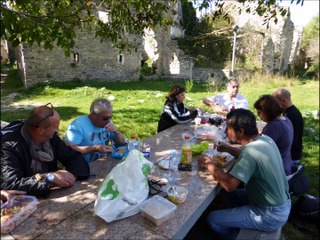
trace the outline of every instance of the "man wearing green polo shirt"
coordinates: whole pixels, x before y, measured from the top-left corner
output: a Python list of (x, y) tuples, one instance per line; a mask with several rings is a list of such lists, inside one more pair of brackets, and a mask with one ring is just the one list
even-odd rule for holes
[[(226, 133), (230, 141), (242, 145), (237, 149), (226, 143), (222, 143), (218, 146), (218, 150), (231, 153), (238, 159), (230, 172), (226, 172), (221, 168), (212, 163), (212, 156), (204, 154), (199, 157), (199, 164), (207, 169), (225, 190), (232, 193), (233, 208), (213, 211), (209, 214), (207, 219), (210, 227), (221, 239), (235, 239), (240, 228), (246, 228), (264, 231), (274, 231), (282, 227), (287, 222), (291, 207), (291, 203), (288, 184), (285, 173), (280, 153), (276, 145), (272, 139), (265, 135), (259, 135), (256, 125), (256, 120), (254, 115), (251, 111), (243, 109), (237, 109), (227, 114), (227, 124)], [(237, 188), (244, 182), (244, 188)]]

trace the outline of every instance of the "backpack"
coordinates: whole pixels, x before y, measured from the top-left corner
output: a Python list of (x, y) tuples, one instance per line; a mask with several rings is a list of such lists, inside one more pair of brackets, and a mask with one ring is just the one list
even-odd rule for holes
[(292, 212), (293, 210), (294, 214), (306, 221), (311, 223), (318, 224), (319, 220), (319, 206), (320, 202), (319, 201), (319, 197), (315, 197), (308, 194), (302, 194), (298, 199), (292, 207)]
[(319, 198), (306, 194), (304, 194), (293, 198), (293, 202), (289, 218), (289, 221), (295, 229), (296, 229), (311, 236), (312, 239), (319, 239), (319, 229), (318, 225), (319, 219)]
[(306, 175), (305, 174), (305, 170), (303, 165), (299, 164), (300, 165), (294, 165), (292, 171), (293, 172), (291, 175), (287, 176), (289, 187), (289, 192), (291, 196), (302, 194), (307, 192), (309, 188), (309, 181)]

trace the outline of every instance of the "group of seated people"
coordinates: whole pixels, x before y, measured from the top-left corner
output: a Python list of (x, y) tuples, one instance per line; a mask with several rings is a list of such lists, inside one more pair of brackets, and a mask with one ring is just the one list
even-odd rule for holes
[[(1, 130), (1, 190), (21, 190), (38, 197), (46, 197), (50, 193), (50, 189), (56, 187), (62, 188), (73, 186), (76, 180), (87, 179), (90, 174), (89, 162), (97, 159), (112, 151), (112, 147), (107, 144), (112, 141), (115, 146), (121, 145), (125, 143), (125, 137), (111, 121), (112, 115), (112, 107), (109, 101), (102, 98), (98, 98), (92, 102), (89, 114), (76, 118), (69, 126), (67, 131), (65, 141), (58, 136), (57, 132), (60, 122), (60, 116), (50, 103), (45, 105), (34, 108), (26, 121), (22, 120), (12, 122)], [(58, 169), (58, 161), (64, 166), (64, 170)]]
[[(217, 151), (228, 152), (238, 159), (229, 173), (212, 163), (213, 157), (206, 153), (201, 155), (198, 160), (199, 165), (207, 169), (224, 190), (231, 193), (228, 198), (230, 204), (227, 209), (211, 211), (207, 217), (208, 225), (218, 239), (235, 239), (240, 228), (246, 228), (264, 231), (274, 231), (279, 229), (287, 222), (291, 207), (291, 197), (289, 191), (288, 176), (292, 174), (293, 164), (300, 161), (302, 154), (302, 146), (303, 120), (301, 113), (292, 102), (290, 92), (283, 88), (276, 89), (273, 93), (260, 96), (253, 105), (261, 121), (267, 122), (265, 126), (259, 134), (254, 114), (248, 108), (248, 102), (246, 98), (238, 93), (240, 85), (238, 79), (231, 79), (227, 84), (227, 92), (208, 98), (203, 98), (203, 103), (212, 108), (214, 112), (226, 113), (226, 134), (231, 144), (223, 142), (218, 144)], [(158, 133), (176, 124), (189, 122), (195, 118), (197, 110), (186, 108), (183, 103), (185, 96), (185, 89), (180, 86), (174, 86), (168, 96), (158, 126)], [(233, 147), (233, 143), (240, 144), (242, 147)]]
[[(302, 147), (303, 119), (301, 113), (292, 102), (290, 92), (286, 89), (282, 88), (278, 88), (271, 94), (267, 94), (260, 96), (253, 105), (261, 121), (267, 123), (261, 133), (271, 137), (275, 142), (283, 159), (286, 175), (292, 174), (292, 165), (300, 160), (302, 156)], [(186, 91), (183, 86), (175, 85), (170, 91), (166, 99), (158, 124), (158, 133), (177, 124), (182, 124), (190, 122), (197, 116), (201, 109), (189, 108), (185, 108), (184, 102)], [(227, 92), (218, 94), (214, 96), (203, 99), (203, 103), (211, 108), (213, 112), (222, 113), (227, 113), (235, 109), (248, 109), (248, 100), (243, 96), (239, 94), (240, 83), (238, 79), (232, 78), (226, 85)]]
[[(290, 197), (286, 175), (291, 175), (293, 161), (299, 161), (302, 156), (302, 141), (303, 119), (298, 109), (293, 105), (289, 91), (282, 88), (276, 90), (270, 95), (263, 95), (253, 104), (261, 120), (267, 123), (260, 134), (257, 129), (255, 116), (248, 108), (248, 100), (239, 94), (239, 81), (234, 78), (227, 83), (227, 92), (213, 97), (203, 99), (203, 103), (218, 112), (227, 112), (226, 119), (226, 133), (231, 143), (241, 144), (241, 148), (236, 148), (229, 144), (223, 142), (218, 145), (218, 150), (228, 152), (237, 157), (237, 161), (231, 171), (227, 173), (212, 163), (212, 156), (201, 155), (198, 160), (200, 165), (207, 169), (226, 191), (234, 192), (238, 201), (233, 204), (237, 208), (214, 211), (208, 216), (209, 227), (216, 233), (226, 239), (234, 239), (236, 228), (253, 228), (268, 231), (274, 230), (282, 226), (287, 220), (290, 210)], [(92, 102), (89, 114), (77, 117), (68, 127), (64, 141), (56, 134), (60, 123), (60, 114), (49, 104), (34, 108), (26, 121), (14, 121), (1, 130), (1, 190), (18, 190), (28, 194), (40, 197), (47, 197), (53, 187), (70, 187), (74, 185), (75, 181), (88, 178), (90, 174), (89, 162), (93, 161), (112, 151), (111, 142), (116, 146), (125, 144), (125, 137), (112, 122), (112, 107), (109, 101), (100, 97)], [(183, 124), (192, 121), (198, 114), (199, 109), (185, 107), (184, 102), (186, 91), (184, 87), (176, 85), (170, 90), (165, 102), (158, 125), (158, 133), (177, 124)], [(65, 170), (58, 169), (58, 160), (64, 166)], [(3, 196), (9, 198), (9, 192), (2, 192)], [(246, 188), (237, 188), (243, 182)]]

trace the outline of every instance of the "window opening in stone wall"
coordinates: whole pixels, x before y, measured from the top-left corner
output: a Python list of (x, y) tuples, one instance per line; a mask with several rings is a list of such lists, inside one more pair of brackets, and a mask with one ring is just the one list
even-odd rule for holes
[(73, 57), (74, 63), (79, 63), (79, 53), (73, 53)]
[(120, 64), (124, 64), (124, 56), (121, 52), (118, 56), (118, 63)]

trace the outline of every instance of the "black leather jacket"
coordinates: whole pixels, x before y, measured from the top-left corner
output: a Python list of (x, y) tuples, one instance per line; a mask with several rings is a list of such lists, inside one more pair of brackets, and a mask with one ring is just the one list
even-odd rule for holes
[[(31, 164), (32, 160), (27, 143), (21, 135), (20, 130), (24, 122), (22, 120), (21, 123), (13, 132), (6, 132), (5, 135), (1, 134), (1, 189), (10, 190), (8, 189), (26, 191), (27, 194), (34, 195), (38, 197), (46, 197), (50, 192), (50, 191), (47, 181), (38, 181), (34, 178), (36, 173), (32, 171)], [(48, 164), (48, 172), (53, 172), (58, 170), (58, 161), (60, 161), (64, 167), (78, 179), (84, 179), (89, 177), (90, 171), (88, 163), (86, 162), (81, 153), (74, 150), (68, 146), (61, 140), (56, 133), (50, 141), (54, 155), (54, 160)], [(3, 129), (1, 129), (1, 133), (3, 133)]]

